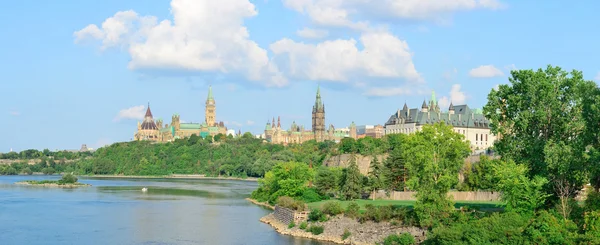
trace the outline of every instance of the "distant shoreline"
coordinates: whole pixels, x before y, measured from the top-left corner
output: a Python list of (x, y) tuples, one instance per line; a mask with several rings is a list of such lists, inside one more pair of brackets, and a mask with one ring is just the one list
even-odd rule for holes
[(150, 176), (128, 175), (81, 175), (78, 177), (89, 178), (106, 178), (125, 179), (129, 178), (142, 179), (197, 179), (218, 180), (235, 180), (246, 181), (257, 182), (259, 178), (247, 177), (249, 178), (227, 177), (213, 177), (202, 175), (194, 175), (172, 174), (174, 175), (154, 176)]

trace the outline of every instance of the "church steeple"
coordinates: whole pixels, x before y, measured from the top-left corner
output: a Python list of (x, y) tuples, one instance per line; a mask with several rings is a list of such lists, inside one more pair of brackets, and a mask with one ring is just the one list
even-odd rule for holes
[(320, 92), (320, 88), (318, 85), (317, 90), (315, 104), (313, 107), (312, 116), (312, 130), (314, 135), (314, 139), (318, 142), (321, 142), (325, 140), (325, 131), (326, 133), (325, 124), (325, 111)]

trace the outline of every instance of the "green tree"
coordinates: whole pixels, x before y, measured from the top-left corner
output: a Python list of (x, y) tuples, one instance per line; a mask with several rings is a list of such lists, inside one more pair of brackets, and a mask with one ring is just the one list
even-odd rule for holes
[(321, 195), (325, 195), (334, 196), (338, 189), (339, 177), (331, 168), (323, 166), (318, 168), (317, 173), (315, 179), (315, 187)]
[(403, 151), (400, 147), (396, 147), (390, 152), (384, 163), (385, 168), (387, 173), (386, 177), (386, 189), (389, 191), (406, 191), (406, 181), (408, 177)]
[(511, 159), (529, 166), (528, 177), (540, 176), (548, 179), (547, 191), (562, 199), (573, 198), (577, 191), (570, 191), (581, 188), (586, 179), (586, 167), (589, 163), (587, 156), (588, 146), (598, 145), (598, 121), (583, 109), (598, 107), (589, 103), (595, 103), (598, 87), (593, 81), (585, 81), (580, 71), (567, 72), (559, 67), (549, 66), (544, 70), (525, 70), (511, 71), (510, 85), (500, 85), (498, 90), (492, 90), (488, 96), (488, 102), (484, 108), (484, 115), (489, 119), (492, 133), (503, 136), (493, 146), (504, 159)]
[(362, 186), (362, 176), (359, 170), (356, 160), (356, 156), (353, 154), (351, 157), (349, 166), (347, 169), (342, 190), (342, 196), (344, 200), (351, 200), (355, 199), (360, 198)]
[(339, 148), (340, 153), (344, 154), (345, 153), (356, 153), (357, 151), (357, 143), (355, 139), (353, 138), (345, 137), (347, 138), (344, 138), (340, 141)]
[(314, 175), (313, 170), (303, 163), (293, 162), (288, 162), (286, 163), (280, 163), (274, 166), (272, 170), (266, 173), (264, 178), (259, 180), (259, 188), (252, 193), (252, 197), (260, 201), (267, 201), (274, 203), (279, 197), (284, 196), (295, 198), (301, 197), (309, 181), (312, 181)]
[(449, 200), (447, 194), (450, 188), (458, 183), (458, 174), (464, 163), (464, 159), (469, 155), (470, 151), (469, 143), (464, 141), (462, 135), (455, 132), (452, 127), (441, 122), (433, 125), (426, 125), (418, 132), (409, 136), (405, 153), (406, 165), (410, 178), (407, 183), (410, 188), (417, 191), (416, 197), (417, 201), (415, 204), (414, 209), (419, 219), (421, 226), (430, 227), (442, 219), (448, 217), (454, 210), (453, 202)]
[(531, 179), (527, 176), (528, 169), (525, 165), (517, 164), (512, 161), (507, 161), (495, 166), (493, 171), (495, 177), (498, 181), (495, 189), (501, 192), (501, 198), (506, 205), (504, 210), (515, 212), (521, 214), (531, 214), (536, 210), (542, 206), (548, 195), (543, 192), (543, 186), (548, 182), (544, 177), (536, 176)]
[(380, 190), (386, 187), (386, 180), (383, 166), (380, 164), (377, 156), (373, 156), (373, 160), (371, 161), (369, 175), (370, 185), (373, 195), (373, 200), (375, 200), (375, 197), (376, 191)]

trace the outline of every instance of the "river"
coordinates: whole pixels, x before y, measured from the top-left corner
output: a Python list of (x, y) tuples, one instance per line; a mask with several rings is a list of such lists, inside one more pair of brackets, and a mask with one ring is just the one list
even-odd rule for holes
[[(65, 189), (15, 185), (15, 182), (26, 180), (59, 179), (59, 176), (0, 176), (0, 245), (23, 244), (154, 244), (245, 244), (249, 245), (288, 244), (301, 245), (326, 244), (321, 242), (281, 235), (268, 225), (259, 222), (260, 218), (271, 211), (243, 200), (258, 186), (255, 182), (230, 180), (180, 179), (116, 179), (80, 178), (80, 182), (93, 185), (74, 189)], [(147, 193), (140, 190), (144, 187), (148, 187)]]

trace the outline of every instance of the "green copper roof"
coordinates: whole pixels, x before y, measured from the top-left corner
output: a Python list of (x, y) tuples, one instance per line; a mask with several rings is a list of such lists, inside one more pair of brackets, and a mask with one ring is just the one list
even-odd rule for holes
[(214, 100), (212, 91), (212, 87), (210, 85), (209, 88), (207, 100)]
[(265, 130), (271, 130), (272, 128), (270, 124), (268, 122), (265, 127)]
[(433, 92), (432, 90), (431, 101), (434, 106), (437, 105), (435, 94), (434, 90)]
[(217, 127), (210, 127), (208, 128), (209, 132), (218, 132), (219, 128)]
[(201, 124), (189, 123), (181, 123), (180, 125), (180, 129), (184, 130), (189, 129), (187, 130), (192, 129), (199, 129), (201, 128)]
[(319, 109), (323, 108), (323, 104), (321, 99), (320, 90), (320, 86), (318, 86), (316, 95), (315, 108)]

